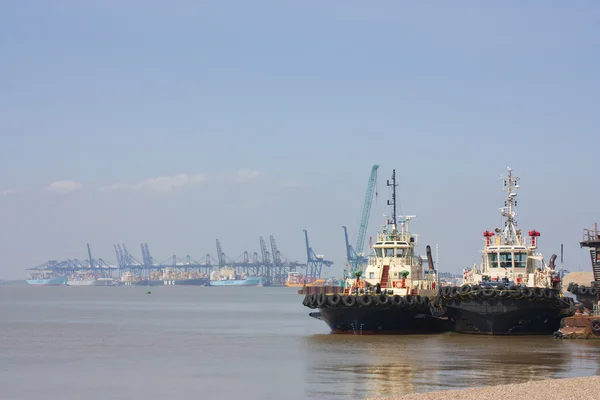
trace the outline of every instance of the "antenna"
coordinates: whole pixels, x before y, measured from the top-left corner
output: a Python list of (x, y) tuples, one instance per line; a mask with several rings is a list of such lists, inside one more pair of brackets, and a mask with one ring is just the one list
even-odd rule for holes
[(389, 187), (391, 186), (392, 188), (392, 198), (391, 203), (389, 199), (387, 202), (387, 205), (392, 205), (393, 207), (392, 220), (392, 227), (393, 231), (396, 231), (397, 222), (396, 209), (396, 188), (397, 186), (395, 176), (395, 170), (394, 168), (392, 175), (392, 181), (388, 180), (386, 185)]
[(514, 209), (517, 205), (517, 199), (516, 201), (517, 194), (516, 192), (519, 188), (518, 182), (521, 178), (517, 177), (513, 177), (511, 168), (507, 166), (508, 172), (508, 177), (502, 177), (503, 183), (503, 191), (507, 192), (507, 197), (504, 203), (504, 207), (500, 209), (502, 216), (507, 218), (504, 224), (503, 236), (506, 241), (511, 244), (518, 244), (519, 241), (516, 229), (517, 223), (515, 219), (516, 213)]

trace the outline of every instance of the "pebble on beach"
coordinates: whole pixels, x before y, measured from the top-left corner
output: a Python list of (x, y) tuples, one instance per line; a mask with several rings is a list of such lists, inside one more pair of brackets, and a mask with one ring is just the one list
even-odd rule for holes
[(577, 378), (555, 379), (536, 381), (518, 384), (494, 386), (481, 388), (471, 388), (459, 390), (453, 390), (412, 394), (386, 398), (376, 397), (369, 400), (445, 400), (449, 399), (456, 400), (486, 400), (509, 399), (546, 400), (556, 399), (565, 400), (596, 400), (600, 399), (600, 376), (593, 376), (591, 377)]

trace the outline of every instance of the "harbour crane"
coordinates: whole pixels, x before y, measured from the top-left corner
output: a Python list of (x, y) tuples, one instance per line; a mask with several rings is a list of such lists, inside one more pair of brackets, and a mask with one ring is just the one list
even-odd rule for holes
[(330, 267), (333, 263), (333, 261), (327, 260), (324, 257), (324, 255), (316, 254), (310, 246), (307, 231), (303, 230), (305, 235), (305, 239), (307, 254), (307, 268), (306, 277), (315, 278), (320, 278), (323, 266)]
[(377, 171), (380, 165), (373, 165), (371, 171), (362, 210), (360, 223), (356, 245), (353, 249), (348, 240), (347, 228), (343, 225), (345, 236), (347, 259), (348, 264), (353, 273), (361, 270), (363, 265), (367, 263), (368, 259), (363, 252), (364, 243), (370, 215), (372, 202), (374, 193), (376, 195), (375, 187), (376, 189)]

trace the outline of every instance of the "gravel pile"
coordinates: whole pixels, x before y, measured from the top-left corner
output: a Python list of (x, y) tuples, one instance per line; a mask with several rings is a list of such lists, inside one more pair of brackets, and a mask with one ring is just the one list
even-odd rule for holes
[(559, 379), (536, 381), (519, 384), (495, 386), (483, 388), (474, 388), (459, 390), (454, 390), (405, 395), (392, 398), (373, 398), (369, 400), (444, 400), (448, 399), (457, 400), (487, 400), (510, 399), (543, 400), (559, 399), (562, 400), (596, 400), (600, 399), (600, 376), (591, 376), (593, 377)]

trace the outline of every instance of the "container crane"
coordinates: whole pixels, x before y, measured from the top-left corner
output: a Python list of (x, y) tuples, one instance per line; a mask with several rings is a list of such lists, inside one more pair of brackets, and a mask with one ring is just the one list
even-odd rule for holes
[(321, 278), (322, 266), (329, 267), (333, 264), (333, 261), (327, 260), (324, 257), (324, 255), (316, 254), (310, 246), (307, 231), (303, 230), (305, 235), (305, 239), (307, 255), (307, 266), (306, 277), (315, 278)]
[(353, 248), (350, 244), (348, 238), (347, 230), (345, 226), (343, 226), (345, 236), (347, 257), (348, 265), (351, 267), (352, 273), (361, 270), (362, 266), (368, 262), (368, 258), (363, 253), (364, 242), (371, 210), (373, 195), (377, 195), (375, 190), (377, 177), (377, 171), (380, 165), (373, 165), (368, 183), (362, 210), (360, 223), (356, 246)]

